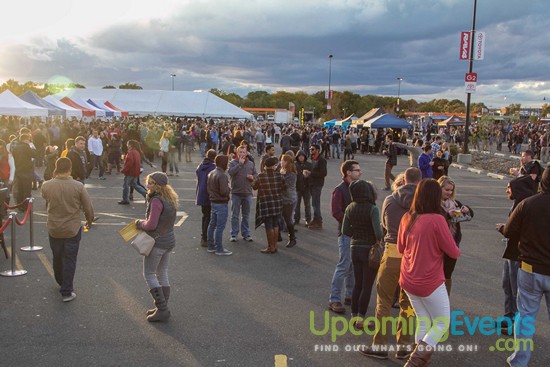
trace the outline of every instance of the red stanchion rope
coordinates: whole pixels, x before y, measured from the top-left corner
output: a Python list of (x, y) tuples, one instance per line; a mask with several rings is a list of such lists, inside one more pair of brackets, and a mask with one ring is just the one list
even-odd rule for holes
[(7, 226), (11, 223), (12, 220), (11, 217), (8, 217), (8, 218), (0, 228), (0, 234), (2, 234)]
[(26, 211), (25, 216), (21, 221), (16, 217), (18, 216), (13, 217), (15, 218), (15, 222), (19, 225), (24, 225), (30, 216), (31, 211), (32, 207), (32, 202), (29, 202), (29, 204)]
[(22, 202), (13, 206), (9, 206), (6, 202), (3, 202), (3, 205), (8, 209), (16, 209), (20, 207), (26, 203), (29, 199), (28, 198), (26, 199)]

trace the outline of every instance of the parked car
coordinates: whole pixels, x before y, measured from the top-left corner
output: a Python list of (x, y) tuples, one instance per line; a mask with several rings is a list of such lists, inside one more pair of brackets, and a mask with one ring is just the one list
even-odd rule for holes
[(273, 121), (275, 120), (274, 115), (267, 115), (267, 121)]

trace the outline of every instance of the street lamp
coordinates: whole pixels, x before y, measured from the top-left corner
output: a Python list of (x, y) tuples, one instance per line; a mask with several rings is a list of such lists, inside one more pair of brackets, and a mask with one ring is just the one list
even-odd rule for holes
[(172, 81), (172, 91), (174, 91), (174, 79), (176, 76), (176, 74), (170, 74)]
[(400, 89), (401, 81), (404, 79), (401, 77), (397, 77), (398, 83), (398, 88), (397, 101), (397, 105), (396, 110), (398, 113), (400, 109), (399, 104), (400, 106)]
[(343, 108), (343, 118), (347, 117), (346, 116), (346, 108)]
[(327, 109), (330, 110), (331, 108), (331, 102), (330, 104), (331, 96), (331, 64), (333, 56), (331, 53), (328, 57), (329, 57), (329, 69), (328, 84), (328, 88), (327, 105)]

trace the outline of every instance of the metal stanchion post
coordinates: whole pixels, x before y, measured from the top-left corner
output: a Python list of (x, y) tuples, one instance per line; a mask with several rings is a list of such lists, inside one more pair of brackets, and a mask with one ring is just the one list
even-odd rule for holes
[(15, 251), (16, 225), (15, 221), (16, 213), (12, 212), (8, 215), (11, 220), (11, 269), (0, 273), (1, 276), (12, 277), (23, 275), (28, 272), (25, 270), (15, 270), (15, 259), (16, 253)]
[(22, 247), (21, 250), (30, 252), (31, 251), (39, 251), (43, 249), (43, 247), (41, 246), (34, 246), (34, 235), (33, 214), (33, 205), (34, 198), (30, 197), (32, 198), (29, 198), (30, 211), (29, 216), (30, 214), (29, 222), (30, 220), (29, 228), (30, 226), (30, 246)]

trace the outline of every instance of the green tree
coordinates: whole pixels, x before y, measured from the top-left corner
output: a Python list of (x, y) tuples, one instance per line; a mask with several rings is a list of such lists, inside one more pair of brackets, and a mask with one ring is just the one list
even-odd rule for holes
[(107, 85), (103, 87), (101, 88), (103, 89), (116, 89), (116, 87), (111, 85)]
[(143, 89), (143, 88), (135, 83), (132, 83), (129, 82), (119, 85), (119, 89), (139, 89), (139, 90)]

